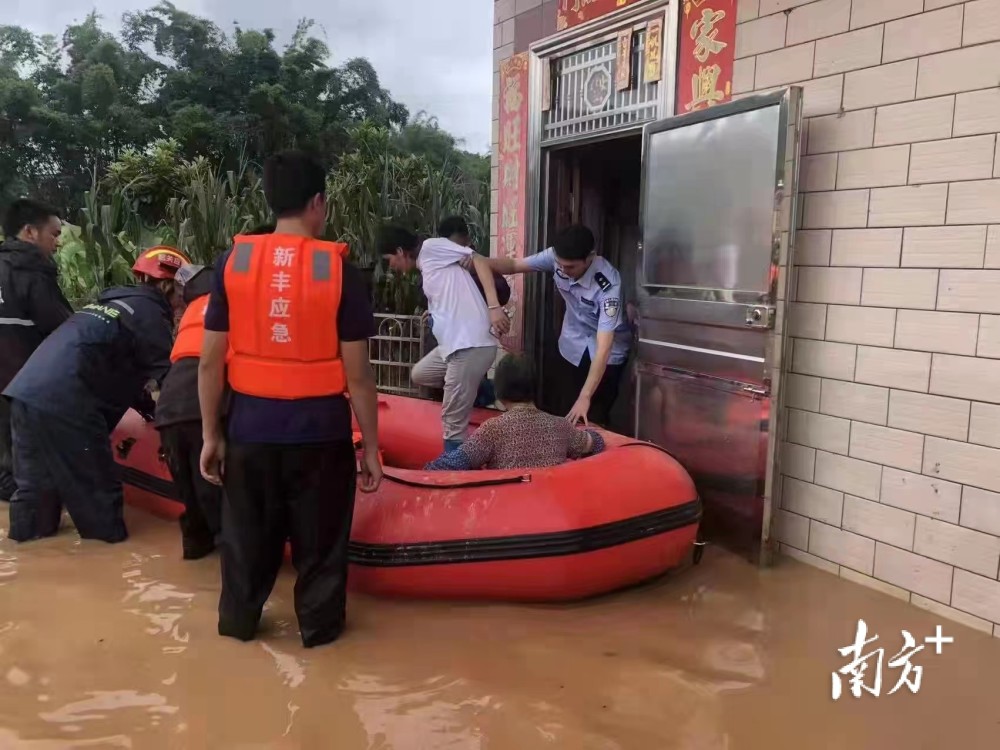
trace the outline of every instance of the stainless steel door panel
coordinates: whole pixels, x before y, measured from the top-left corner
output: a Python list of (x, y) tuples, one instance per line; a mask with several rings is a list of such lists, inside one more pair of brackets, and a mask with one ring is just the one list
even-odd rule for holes
[(779, 370), (786, 342), (777, 323), (782, 318), (794, 238), (799, 143), (801, 89), (792, 88), (782, 92), (748, 98), (647, 126), (644, 136), (642, 257), (638, 282), (640, 316), (638, 353), (637, 435), (668, 448), (691, 473), (706, 504), (705, 533), (765, 562), (769, 557), (769, 514), (779, 487), (776, 456), (781, 437), (770, 413), (780, 414)]
[(732, 385), (691, 374), (660, 372), (654, 374), (645, 369), (640, 369), (637, 413), (640, 434), (671, 452), (693, 477), (705, 506), (705, 527), (713, 539), (742, 550), (758, 547), (764, 507), (760, 500), (766, 474), (768, 427), (768, 400)]
[(644, 223), (644, 286), (730, 290), (767, 291), (773, 242), (774, 176), (777, 157), (780, 103), (769, 106), (648, 134), (646, 143), (647, 175)]
[(736, 359), (755, 360), (760, 366), (764, 361), (766, 342), (766, 332), (754, 329), (739, 329), (669, 321), (651, 320), (643, 318), (641, 324), (641, 338), (654, 341), (675, 344), (676, 348), (685, 347), (716, 352), (722, 357), (729, 356)]
[[(726, 325), (741, 328), (745, 323), (745, 307), (768, 304), (770, 297), (762, 293), (750, 293), (728, 292), (724, 290), (698, 290), (698, 298), (687, 298), (676, 296), (686, 290), (640, 288), (639, 296), (640, 310), (644, 317), (663, 320), (672, 320), (704, 323), (710, 325)], [(704, 299), (711, 294), (716, 299)]]
[(645, 339), (639, 339), (638, 358), (643, 364), (701, 374), (710, 377), (739, 382), (766, 390), (767, 386), (762, 383), (760, 362), (726, 356), (717, 350), (697, 350), (672, 346), (668, 343)]

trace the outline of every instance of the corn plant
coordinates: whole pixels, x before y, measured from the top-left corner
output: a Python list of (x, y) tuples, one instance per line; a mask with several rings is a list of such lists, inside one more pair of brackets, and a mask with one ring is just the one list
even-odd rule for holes
[[(237, 170), (221, 172), (205, 158), (170, 160), (176, 145), (169, 141), (159, 141), (144, 153), (131, 152), (86, 194), (79, 227), (67, 232), (60, 257), (64, 290), (74, 300), (88, 300), (108, 286), (132, 282), (130, 267), (141, 250), (157, 244), (175, 245), (197, 263), (211, 263), (231, 245), (232, 237), (269, 221), (259, 170), (244, 160)], [(382, 226), (394, 221), (426, 236), (433, 235), (445, 215), (462, 215), (469, 221), (474, 243), (481, 252), (488, 249), (489, 185), (448, 164), (438, 168), (425, 157), (399, 152), (388, 129), (363, 124), (353, 132), (354, 150), (344, 155), (328, 177), (328, 238), (349, 243), (353, 261), (371, 274), (377, 310), (402, 314), (418, 313), (425, 304), (418, 276), (387, 274), (379, 262), (377, 241)]]
[(206, 160), (200, 158), (185, 166), (187, 174), (180, 190), (180, 195), (170, 199), (167, 206), (165, 223), (172, 242), (195, 262), (205, 264), (213, 263), (220, 254), (229, 248), (234, 235), (249, 231), (268, 220), (269, 214), (263, 194), (260, 177), (245, 166), (238, 172), (230, 171), (217, 175)]

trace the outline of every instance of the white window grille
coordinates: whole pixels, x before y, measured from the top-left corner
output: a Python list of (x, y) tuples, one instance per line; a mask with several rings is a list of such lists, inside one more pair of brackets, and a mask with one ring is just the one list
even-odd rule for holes
[(628, 89), (616, 91), (616, 79), (618, 39), (612, 39), (555, 60), (551, 67), (553, 98), (549, 111), (543, 113), (542, 143), (547, 144), (641, 124), (658, 119), (660, 104), (660, 82), (647, 83), (644, 79), (646, 57), (645, 42), (647, 32), (643, 29), (633, 33), (631, 62), (632, 78)]

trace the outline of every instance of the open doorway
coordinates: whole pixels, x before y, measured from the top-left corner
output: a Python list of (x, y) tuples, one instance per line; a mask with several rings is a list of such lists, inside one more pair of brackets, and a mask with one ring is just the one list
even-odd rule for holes
[[(583, 223), (594, 232), (598, 252), (620, 271), (625, 305), (637, 303), (636, 276), (639, 259), (642, 137), (637, 133), (572, 147), (555, 148), (547, 152), (547, 194), (543, 196), (544, 204), (543, 220), (546, 240), (549, 244), (560, 230), (572, 224)], [(541, 405), (553, 414), (569, 409), (562, 375), (565, 369), (558, 351), (558, 340), (564, 313), (564, 303), (550, 282), (544, 288), (538, 323), (536, 359), (541, 369)], [(635, 435), (635, 387), (634, 364), (631, 360), (612, 414), (610, 429), (625, 435)]]

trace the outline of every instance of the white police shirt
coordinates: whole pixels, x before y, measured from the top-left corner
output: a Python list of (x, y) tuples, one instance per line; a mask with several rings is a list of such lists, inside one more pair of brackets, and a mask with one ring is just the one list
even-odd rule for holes
[(585, 274), (578, 280), (571, 279), (558, 270), (552, 248), (524, 259), (531, 270), (553, 274), (555, 286), (564, 300), (566, 307), (559, 343), (559, 350), (562, 357), (575, 366), (579, 365), (587, 352), (592, 361), (596, 354), (596, 336), (598, 332), (615, 332), (614, 341), (608, 364), (613, 365), (623, 364), (627, 359), (632, 341), (631, 328), (627, 320), (619, 271), (602, 257), (597, 256)]

